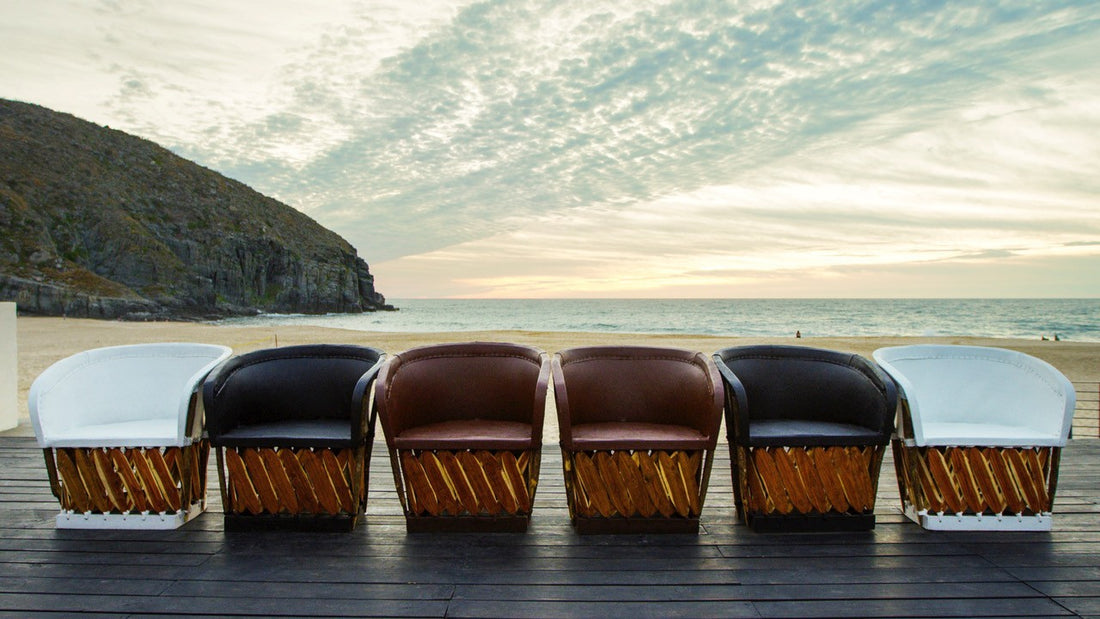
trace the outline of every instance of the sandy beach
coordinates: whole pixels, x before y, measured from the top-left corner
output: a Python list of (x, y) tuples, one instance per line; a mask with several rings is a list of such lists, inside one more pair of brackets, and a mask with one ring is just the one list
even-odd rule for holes
[(26, 401), (27, 393), (35, 377), (53, 363), (69, 355), (92, 348), (135, 343), (183, 341), (219, 344), (231, 347), (235, 354), (268, 347), (312, 343), (348, 343), (375, 347), (392, 354), (417, 346), (444, 342), (479, 341), (504, 341), (531, 345), (551, 353), (574, 346), (618, 344), (670, 346), (710, 353), (729, 346), (752, 344), (783, 344), (811, 346), (857, 353), (869, 358), (875, 349), (886, 346), (921, 343), (968, 344), (1011, 348), (1046, 360), (1076, 382), (1100, 382), (1100, 343), (959, 337), (914, 337), (742, 338), (738, 337), (518, 331), (407, 333), (368, 332), (317, 327), (239, 327), (199, 323), (165, 322), (142, 323), (60, 318), (22, 317), (17, 319), (20, 427), (8, 433), (15, 435), (34, 435), (28, 419)]

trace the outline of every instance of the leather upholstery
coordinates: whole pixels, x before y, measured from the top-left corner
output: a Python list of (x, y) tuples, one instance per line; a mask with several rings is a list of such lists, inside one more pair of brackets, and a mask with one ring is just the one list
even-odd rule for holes
[(882, 445), (890, 440), (896, 407), (896, 390), (892, 381), (877, 367), (858, 355), (814, 348), (793, 346), (746, 346), (728, 348), (717, 352), (714, 357), (727, 388), (726, 422), (731, 442), (748, 446)]
[(910, 438), (919, 446), (943, 446), (974, 445), (1003, 447), (1024, 446), (1064, 446), (1069, 436), (1076, 403), (1075, 392), (1069, 380), (1050, 364), (1021, 352), (991, 347), (932, 345), (916, 345), (884, 348), (875, 351), (874, 357), (897, 382), (903, 398), (907, 399), (913, 434)]
[(475, 448), (489, 450), (523, 450), (538, 446), (533, 441), (532, 424), (523, 422), (479, 419), (458, 419), (409, 428), (393, 439), (394, 445), (399, 449), (432, 449), (457, 450)]
[(230, 355), (232, 350), (223, 346), (183, 343), (159, 343), (108, 347), (88, 350), (58, 361), (36, 378), (28, 394), (29, 411), (39, 445), (43, 447), (121, 447), (186, 446), (201, 435), (201, 419), (194, 419), (192, 397), (210, 371)]
[(408, 350), (392, 357), (381, 370), (375, 401), (387, 442), (391, 449), (497, 449), (520, 450), (540, 447), (549, 374), (548, 356), (540, 350), (516, 344), (473, 342), (429, 346)]
[(700, 353), (668, 348), (623, 346), (619, 347), (587, 347), (564, 350), (555, 355), (553, 362), (556, 399), (562, 447), (567, 450), (645, 449), (713, 449), (716, 444), (722, 409), (722, 386), (713, 362)]
[(213, 445), (235, 447), (287, 447), (340, 448), (361, 445), (373, 430), (373, 420), (367, 419), (369, 389), (384, 356), (381, 351), (367, 347), (344, 345), (306, 345), (261, 350), (235, 357), (218, 368), (205, 382), (204, 395), (208, 434)]

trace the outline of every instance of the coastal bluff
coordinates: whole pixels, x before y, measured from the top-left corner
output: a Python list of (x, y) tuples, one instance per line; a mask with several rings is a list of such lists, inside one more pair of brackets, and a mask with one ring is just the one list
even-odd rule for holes
[(0, 300), (16, 301), (22, 314), (121, 319), (203, 319), (264, 312), (297, 313), (359, 312), (392, 309), (377, 290), (368, 266), (347, 241), (304, 214), (245, 185), (182, 158), (149, 141), (35, 105), (0, 98)]

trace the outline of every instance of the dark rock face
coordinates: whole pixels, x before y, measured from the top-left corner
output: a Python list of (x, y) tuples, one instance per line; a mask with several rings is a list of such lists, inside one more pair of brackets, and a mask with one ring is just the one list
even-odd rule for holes
[(0, 300), (15, 300), (25, 313), (112, 318), (200, 318), (259, 312), (326, 313), (392, 309), (376, 290), (368, 267), (349, 243), (305, 215), (242, 184), (179, 157), (151, 142), (40, 107), (0, 98)]

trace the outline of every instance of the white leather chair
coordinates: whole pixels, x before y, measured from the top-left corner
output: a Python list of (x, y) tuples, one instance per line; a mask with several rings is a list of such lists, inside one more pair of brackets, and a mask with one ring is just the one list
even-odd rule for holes
[(902, 412), (894, 442), (895, 462), (904, 510), (911, 519), (930, 529), (981, 530), (1049, 530), (1061, 448), (1068, 439), (1075, 407), (1075, 393), (1069, 380), (1049, 363), (1017, 351), (988, 347), (936, 345), (916, 345), (878, 349), (873, 357), (898, 385)]
[(53, 364), (34, 381), (28, 395), (29, 411), (39, 445), (43, 448), (51, 487), (61, 504), (56, 526), (64, 528), (175, 528), (204, 511), (209, 443), (202, 439), (202, 417), (197, 390), (208, 373), (232, 353), (224, 346), (182, 343), (163, 343), (108, 347), (81, 352)]

